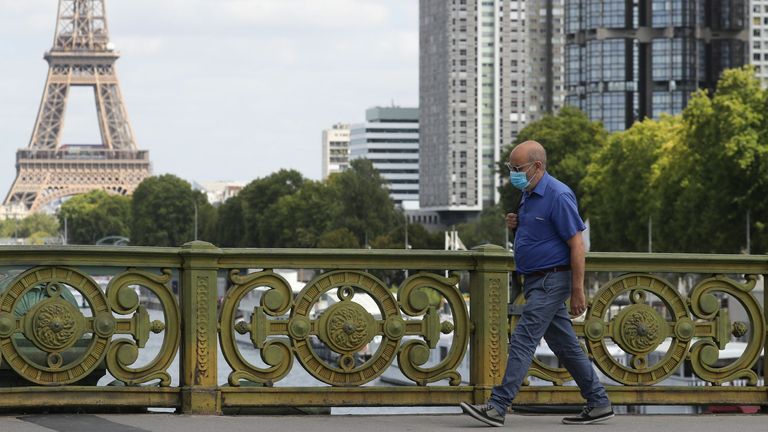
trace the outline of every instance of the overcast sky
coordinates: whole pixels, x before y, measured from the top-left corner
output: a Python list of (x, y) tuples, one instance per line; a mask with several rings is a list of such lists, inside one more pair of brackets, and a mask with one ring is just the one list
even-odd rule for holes
[[(294, 168), (313, 180), (320, 177), (321, 130), (337, 122), (363, 122), (365, 109), (377, 105), (417, 106), (418, 102), (418, 1), (412, 0), (107, 0), (107, 8), (111, 39), (122, 56), (116, 64), (123, 95), (139, 148), (149, 150), (155, 174), (172, 173), (190, 181), (231, 180), (249, 181), (284, 168)], [(58, 0), (0, 0), (0, 162), (0, 193), (5, 196), (15, 177), (15, 153), (28, 145), (43, 90), (48, 66), (41, 56), (52, 47)], [(79, 89), (71, 94), (63, 143), (100, 144), (92, 95)]]

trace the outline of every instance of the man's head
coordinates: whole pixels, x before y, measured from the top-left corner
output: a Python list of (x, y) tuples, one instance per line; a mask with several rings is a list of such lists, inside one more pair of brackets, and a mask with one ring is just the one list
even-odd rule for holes
[(514, 147), (509, 157), (507, 165), (510, 170), (511, 176), (520, 176), (520, 174), (513, 174), (517, 172), (524, 174), (529, 184), (523, 190), (529, 190), (533, 189), (541, 178), (546, 168), (546, 152), (543, 146), (539, 143), (535, 141), (526, 141)]

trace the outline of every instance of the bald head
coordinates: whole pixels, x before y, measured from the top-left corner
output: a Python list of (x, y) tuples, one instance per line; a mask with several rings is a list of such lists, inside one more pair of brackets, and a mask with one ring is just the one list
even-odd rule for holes
[(546, 162), (547, 158), (545, 149), (538, 141), (529, 140), (515, 146), (510, 154), (509, 162), (513, 165), (520, 165), (532, 162), (541, 162), (542, 167), (546, 167)]
[(530, 162), (541, 162), (541, 165), (546, 167), (547, 163), (547, 152), (542, 145), (535, 141), (527, 141), (517, 145), (512, 149), (512, 153), (509, 154), (509, 161), (514, 165), (519, 165)]

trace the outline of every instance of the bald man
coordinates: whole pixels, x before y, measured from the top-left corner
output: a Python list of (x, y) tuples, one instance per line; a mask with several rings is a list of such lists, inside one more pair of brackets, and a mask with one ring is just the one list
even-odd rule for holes
[(579, 214), (575, 195), (569, 187), (546, 172), (546, 150), (536, 141), (528, 141), (516, 146), (509, 155), (510, 184), (524, 192), (518, 214), (510, 213), (505, 216), (509, 228), (515, 231), (515, 259), (517, 272), (523, 275), (523, 288), (526, 304), (510, 341), (508, 362), (502, 384), (494, 388), (490, 400), (484, 405), (460, 404), (465, 413), (491, 426), (503, 426), (508, 407), (517, 394), (533, 359), (534, 353), (542, 337), (575, 380), (587, 404), (579, 415), (563, 418), (564, 424), (590, 424), (606, 420), (614, 416), (611, 403), (588, 358), (582, 349), (575, 334), (565, 303), (570, 298), (570, 315), (577, 316), (583, 314), (587, 307), (584, 288), (585, 250), (582, 235), (585, 226)]

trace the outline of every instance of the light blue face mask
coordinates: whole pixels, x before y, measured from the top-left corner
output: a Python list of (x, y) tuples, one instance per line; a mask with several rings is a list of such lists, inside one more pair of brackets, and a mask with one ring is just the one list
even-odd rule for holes
[(510, 182), (512, 186), (522, 191), (523, 191), (530, 185), (531, 181), (527, 177), (526, 172), (510, 172)]

